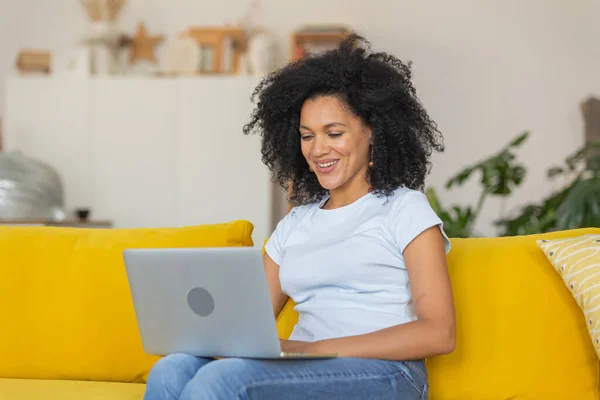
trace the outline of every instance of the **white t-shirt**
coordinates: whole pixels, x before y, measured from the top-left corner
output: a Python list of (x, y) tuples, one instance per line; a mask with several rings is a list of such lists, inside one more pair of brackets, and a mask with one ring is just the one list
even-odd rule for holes
[(363, 334), (415, 320), (410, 304), (411, 295), (407, 272), (402, 253), (408, 244), (427, 228), (438, 225), (443, 234), (447, 253), (450, 249), (450, 243), (443, 229), (442, 222), (432, 209), (426, 197), (422, 192), (400, 187), (388, 198), (369, 193), (349, 205), (330, 210), (320, 208), (327, 198), (317, 203), (295, 207), (280, 221), (265, 247), (266, 252), (280, 268), (280, 281), (282, 290), (294, 300), (299, 317), (290, 339), (310, 342), (332, 338)]

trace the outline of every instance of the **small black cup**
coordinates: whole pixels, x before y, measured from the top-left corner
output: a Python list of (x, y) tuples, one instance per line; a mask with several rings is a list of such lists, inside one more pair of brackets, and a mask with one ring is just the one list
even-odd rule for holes
[(90, 213), (90, 210), (86, 208), (75, 209), (76, 214), (80, 221), (87, 221), (89, 217)]

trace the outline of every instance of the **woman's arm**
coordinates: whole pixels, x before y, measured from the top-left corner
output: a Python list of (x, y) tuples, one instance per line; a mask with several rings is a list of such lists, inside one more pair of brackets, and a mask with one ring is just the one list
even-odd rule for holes
[(432, 227), (421, 234), (408, 245), (403, 253), (409, 277), (414, 307), (418, 320), (367, 334), (320, 341), (313, 343), (289, 343), (289, 351), (303, 351), (323, 353), (336, 353), (342, 357), (357, 357), (398, 360), (419, 359), (452, 352), (455, 346), (455, 319), (453, 298), (447, 266), (443, 238), (438, 227)]
[(271, 259), (269, 255), (265, 252), (263, 256), (264, 264), (270, 296), (275, 317), (277, 316), (285, 304), (288, 298), (288, 296), (282, 291), (279, 278), (279, 266)]

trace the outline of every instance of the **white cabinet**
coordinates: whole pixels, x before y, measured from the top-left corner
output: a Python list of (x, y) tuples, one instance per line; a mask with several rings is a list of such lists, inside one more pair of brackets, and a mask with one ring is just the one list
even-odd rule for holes
[[(235, 79), (209, 80), (201, 87), (194, 85), (193, 80), (182, 80), (178, 108), (180, 115), (179, 133), (177, 144), (178, 193), (180, 218), (185, 221), (204, 219), (209, 218), (213, 221), (236, 219), (260, 220), (271, 221), (272, 199), (272, 189), (269, 170), (262, 164), (260, 150), (260, 138), (255, 136), (245, 136), (242, 131), (244, 124), (248, 122), (251, 112), (250, 96), (257, 81), (248, 81), (244, 88), (240, 89)], [(261, 245), (268, 234), (262, 233), (260, 237)]]
[(177, 185), (178, 177), (177, 160), (180, 156), (177, 146), (178, 126), (178, 87), (175, 82), (163, 81), (99, 80), (92, 85), (91, 96), (90, 128), (93, 132), (91, 144), (94, 169), (92, 179), (95, 196), (94, 209), (98, 217), (113, 219), (118, 226), (162, 226), (180, 223), (177, 218)]
[(103, 78), (85, 79), (8, 77), (6, 84), (6, 108), (4, 114), (4, 142), (6, 150), (19, 150), (56, 168), (65, 183), (67, 208), (90, 207), (95, 219), (111, 219), (116, 227), (162, 227), (224, 222), (239, 219), (250, 220), (255, 226), (253, 237), (256, 245), (261, 245), (273, 229), (273, 187), (268, 169), (261, 163), (260, 138), (243, 136), (242, 127), (249, 120), (252, 108), (250, 96), (258, 82), (255, 78), (231, 77), (209, 77), (170, 79), (132, 78)]

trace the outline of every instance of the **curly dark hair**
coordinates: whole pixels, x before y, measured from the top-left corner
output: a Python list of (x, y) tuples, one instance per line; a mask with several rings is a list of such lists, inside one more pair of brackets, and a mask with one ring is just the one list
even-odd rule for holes
[(416, 91), (411, 82), (411, 63), (404, 63), (395, 57), (384, 52), (370, 52), (370, 42), (353, 32), (336, 49), (303, 57), (266, 76), (252, 94), (251, 100), (255, 102), (258, 95), (258, 102), (249, 123), (243, 127), (244, 134), (259, 133), (262, 137), (262, 160), (273, 173), (274, 180), (287, 190), (292, 183), (290, 201), (295, 204), (306, 204), (320, 200), (328, 193), (319, 183), (302, 154), (299, 131), (300, 111), (305, 100), (322, 96), (336, 96), (372, 131), (373, 163), (368, 177), (373, 193), (389, 196), (393, 191), (402, 186), (423, 191), (425, 178), (431, 167), (429, 159), (433, 151), (444, 151), (442, 136), (417, 97)]

